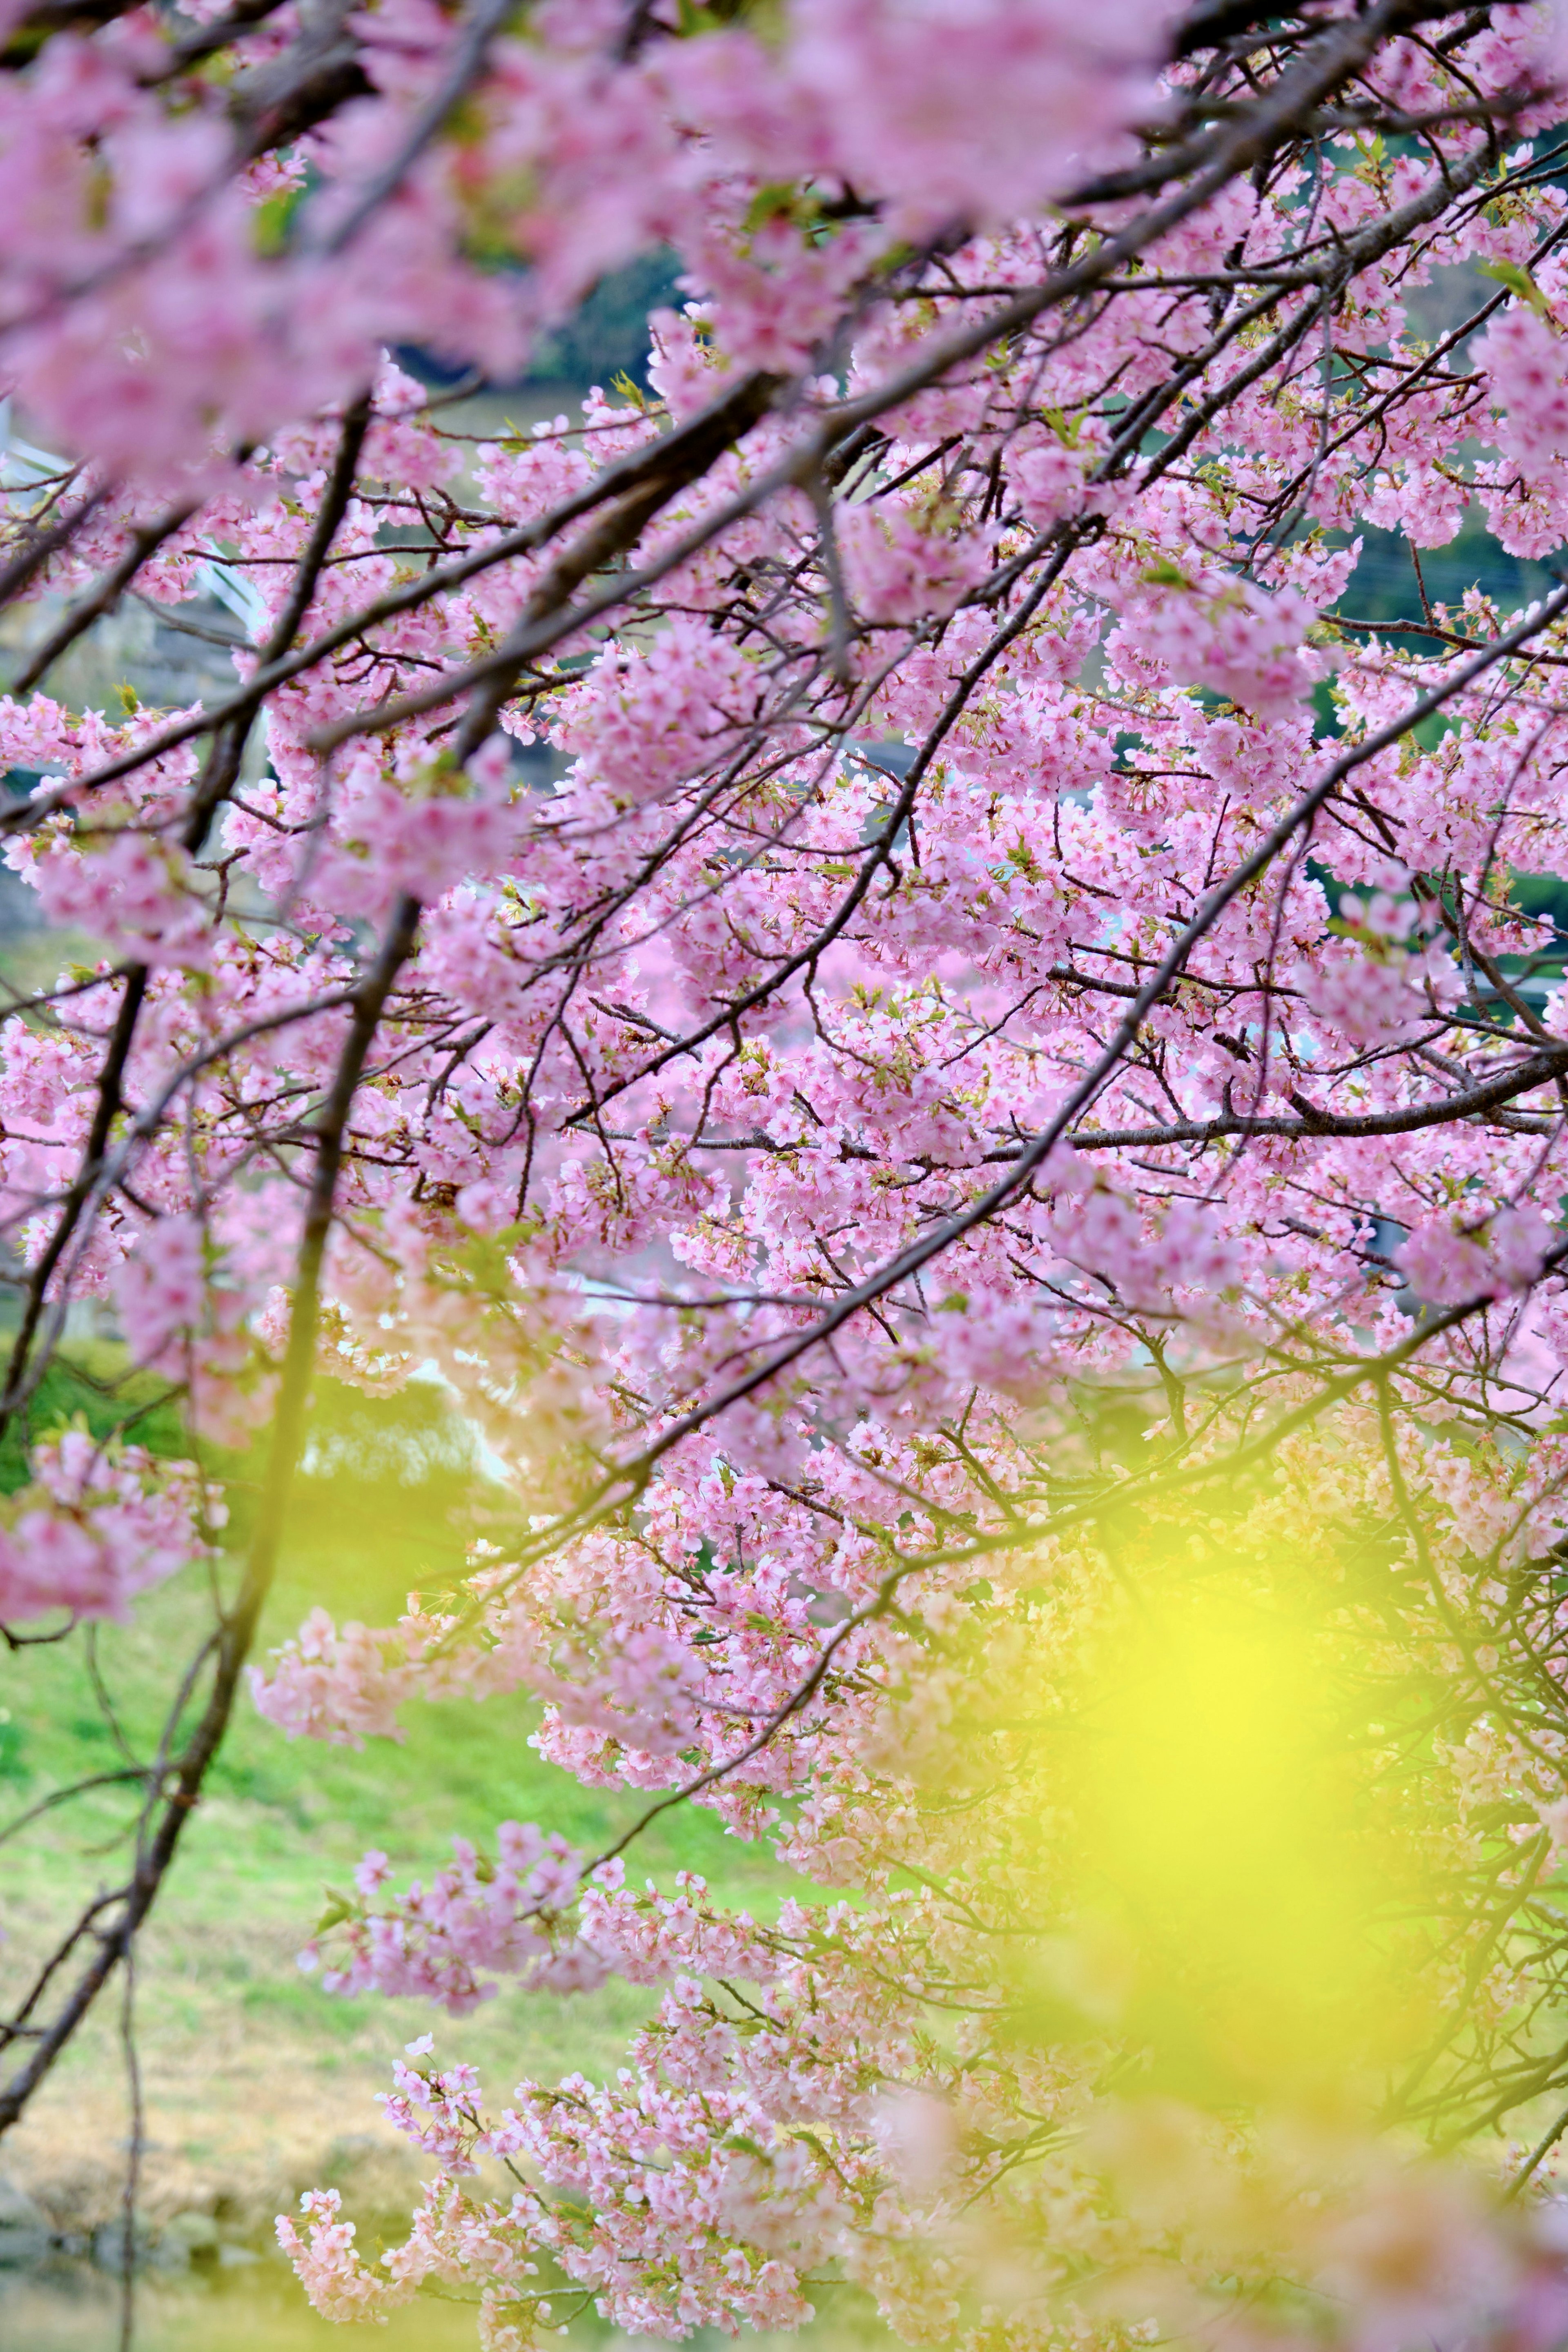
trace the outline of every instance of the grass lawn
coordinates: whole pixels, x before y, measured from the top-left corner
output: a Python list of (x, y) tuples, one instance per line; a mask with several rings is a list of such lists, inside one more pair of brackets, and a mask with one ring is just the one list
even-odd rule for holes
[[(154, 2225), (183, 2210), (216, 2213), (226, 2232), (258, 2241), (303, 2185), (336, 2184), (371, 2221), (409, 2210), (417, 2173), (374, 2102), (403, 2042), (430, 2029), (441, 2052), (471, 2058), (498, 2095), (521, 2077), (613, 2068), (650, 1997), (621, 1984), (568, 1998), (505, 1994), (460, 2024), (412, 2001), (331, 2000), (295, 1964), (329, 1884), (342, 1884), (365, 1847), (384, 1847), (401, 1874), (437, 1866), (458, 1832), (485, 1837), (503, 1818), (531, 1819), (588, 1844), (636, 1817), (646, 1799), (582, 1790), (529, 1747), (535, 1710), (521, 1699), (413, 1707), (405, 1744), (374, 1743), (363, 1754), (284, 1739), (245, 1699), (138, 1953), (137, 2022), (146, 2105), (145, 2210)], [(292, 1629), (311, 1603), (382, 1622), (413, 1584), (436, 1585), (461, 1569), (464, 1519), (480, 1486), (438, 1389), (416, 1383), (400, 1399), (371, 1402), (324, 1383), (281, 1578), (268, 1612), (263, 1648)], [(117, 1998), (111, 1993), (89, 2021), (0, 2154), (0, 2168), (38, 2198), (61, 2227), (90, 2232), (117, 2211), (128, 2124)], [(80, 1637), (0, 1662), (0, 1825), (57, 1787), (119, 1761)], [(0, 1852), (0, 1990), (10, 1989), (63, 1922), (121, 1867), (128, 1798), (110, 1789), (49, 1812)], [(103, 1683), (132, 1748), (142, 1752), (203, 1617), (199, 1590), (184, 1578), (145, 1601), (130, 1626), (102, 1628), (96, 1643)], [(685, 1810), (661, 1821), (627, 1861), (667, 1885), (679, 1867), (700, 1869), (724, 1898), (764, 1911), (791, 1883), (766, 1853), (733, 1841), (710, 1815)], [(100, 1426), (125, 1408), (111, 1349), (81, 1342), (38, 1403), (35, 1428), (78, 1410)], [(163, 1446), (179, 1445), (178, 1427), (163, 1408), (151, 1412), (137, 1433)], [(227, 1465), (239, 1534), (243, 1531), (251, 1465)], [(22, 1458), (16, 1444), (0, 1455), (0, 1481), (16, 1484)]]

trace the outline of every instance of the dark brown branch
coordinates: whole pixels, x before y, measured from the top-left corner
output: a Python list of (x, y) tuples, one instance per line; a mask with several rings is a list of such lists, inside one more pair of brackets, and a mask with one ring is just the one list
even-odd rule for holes
[(131, 546), (93, 591), (68, 610), (55, 631), (33, 655), (10, 688), (17, 698), (30, 692), (72, 644), (113, 607), (152, 554), (181, 528), (195, 510), (194, 502), (184, 502), (157, 521), (133, 530)]
[[(316, 590), (324, 565), (352, 498), (359, 459), (374, 411), (372, 396), (367, 391), (346, 412), (331, 474), (283, 607), (258, 655), (256, 673), (258, 678), (289, 651)], [(239, 775), (247, 743), (265, 692), (254, 679), (248, 692), (241, 697), (216, 734), (182, 829), (183, 846), (194, 855), (201, 846), (215, 812), (229, 795)]]
[[(0, 2091), (0, 2135), (15, 2124), (133, 1942), (172, 1864), (182, 1833), (226, 1730), (242, 1672), (276, 1568), (287, 1507), (300, 1449), (319, 1323), (321, 1271), (333, 1213), (350, 1115), (374, 1035), (396, 977), (412, 951), (420, 911), (416, 903), (405, 898), (395, 908), (377, 961), (354, 993), (353, 1020), (315, 1134), (316, 1163), (298, 1257), (292, 1312), (267, 1473), (244, 1574), (234, 1601), (222, 1614), (215, 1638), (212, 1687), (195, 1729), (171, 1768), (153, 1806), (149, 1832), (140, 1843), (132, 1878), (114, 1899), (119, 1912), (111, 1927), (97, 1931), (97, 1948), (24, 2064)], [(79, 1940), (90, 1920), (83, 1920), (70, 1940)]]
[(23, 531), (18, 550), (0, 570), (0, 605), (16, 601), (22, 595), (50, 559), (63, 549), (105, 500), (107, 490), (98, 487), (75, 507), (47, 524), (30, 525)]

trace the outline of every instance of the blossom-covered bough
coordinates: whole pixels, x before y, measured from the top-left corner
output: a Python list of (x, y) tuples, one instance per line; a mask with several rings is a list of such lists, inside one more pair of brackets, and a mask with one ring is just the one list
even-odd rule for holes
[[(504, 1977), (561, 1993), (616, 1973), (664, 1991), (616, 2084), (522, 2084), (499, 2111), (462, 2063), (402, 2067), (391, 2113), (437, 2167), (407, 2245), (370, 2264), (324, 2198), (289, 2247), (323, 2311), (373, 2316), (434, 2279), (477, 2300), (484, 2342), (510, 2352), (589, 2300), (634, 2334), (798, 2322), (822, 2281), (856, 2283), (910, 2339), (1015, 2347), (1228, 2332), (1249, 2342), (1556, 2341), (1568, 2324), (1560, 2209), (1540, 2192), (1568, 2084), (1558, 1852), (1568, 1845), (1567, 1021), (1558, 936), (1515, 884), (1567, 871), (1568, 215), (1560, 27), (1535, 7), (1028, 0), (795, 0), (782, 9), (602, 0), (141, 7), (11, 0), (0, 55), (0, 369), (35, 444), (68, 453), (8, 500), (0, 587), (34, 617), (0, 711), (8, 863), (100, 960), (5, 1013), (0, 1142), (17, 1320), (0, 1415), (26, 1417), (74, 1301), (110, 1301), (132, 1358), (181, 1391), (196, 1452), (268, 1423), (269, 1467), (242, 1559), (199, 1472), (72, 1433), (42, 1446), (0, 1532), (0, 1621), (13, 1644), (68, 1637), (182, 1567), (213, 1580), (213, 1622), (174, 1694), (121, 1885), (90, 1902), (4, 2024), (0, 2129), (14, 2120), (133, 1945), (228, 1723), (275, 1566), (312, 1380), (388, 1387), (434, 1367), (481, 1434), (497, 1481), (471, 1581), (378, 1631), (315, 1615), (256, 1677), (261, 1708), (291, 1735), (388, 1737), (405, 1698), (535, 1691), (545, 1753), (585, 1781), (709, 1806), (822, 1890), (761, 1922), (626, 1881), (636, 1834), (599, 1856), (510, 1822), (403, 1895), (374, 1855), (321, 1947), (338, 1990), (425, 1993), (459, 2017)], [(609, 268), (668, 247), (689, 299), (651, 316), (648, 372), (551, 423), (480, 442), (388, 350), (504, 381)], [(74, 710), (48, 692), (63, 656), (132, 593), (181, 615), (216, 560), (255, 595), (231, 689), (188, 709)], [(1478, 551), (1466, 593), (1379, 621), (1357, 610), (1362, 526)], [(1546, 565), (1541, 596), (1510, 604), (1500, 555)], [(1421, 2144), (1480, 2148), (1481, 2172), (1415, 2160)]]

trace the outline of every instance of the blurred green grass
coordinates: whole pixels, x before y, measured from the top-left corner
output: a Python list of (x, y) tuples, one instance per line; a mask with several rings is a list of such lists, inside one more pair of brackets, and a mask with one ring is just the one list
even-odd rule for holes
[[(650, 1997), (621, 1983), (566, 1998), (507, 1991), (460, 2023), (412, 2001), (333, 2000), (295, 1964), (331, 1885), (343, 1885), (366, 1847), (386, 1851), (401, 1881), (441, 1865), (455, 1833), (487, 1840), (500, 1820), (531, 1820), (592, 1849), (640, 1814), (645, 1796), (582, 1788), (529, 1745), (538, 1711), (525, 1696), (410, 1706), (404, 1742), (373, 1741), (363, 1752), (284, 1738), (245, 1696), (139, 1950), (138, 2029), (148, 2090), (148, 2210), (216, 2210), (254, 2239), (301, 2186), (326, 2182), (378, 2212), (411, 2202), (396, 2147), (374, 2103), (404, 2042), (431, 2029), (439, 2055), (470, 2058), (500, 2102), (521, 2077), (614, 2070)], [(494, 1497), (440, 1386), (417, 1380), (397, 1396), (372, 1399), (322, 1381), (258, 1654), (287, 1636), (313, 1604), (376, 1623), (395, 1615), (408, 1588), (438, 1589), (461, 1574), (468, 1529)], [(136, 1755), (148, 1753), (179, 1675), (210, 1619), (202, 1574), (191, 1571), (143, 1600), (130, 1623), (0, 1659), (0, 1826), (54, 1790), (123, 1761), (113, 1726)], [(110, 2003), (103, 2001), (0, 2158), (63, 2222), (90, 2229), (113, 2208), (123, 2162), (123, 2074)], [(109, 1786), (61, 1805), (0, 1848), (0, 1989), (14, 1994), (26, 1968), (86, 1897), (116, 1881), (135, 1795)], [(134, 1412), (137, 1439), (167, 1453), (187, 1451), (176, 1409), (106, 1340), (73, 1342), (51, 1368), (30, 1414), (34, 1435), (78, 1415), (100, 1434)], [(793, 1882), (762, 1848), (736, 1842), (710, 1813), (681, 1808), (661, 1819), (628, 1856), (628, 1868), (669, 1886), (678, 1869), (700, 1870), (725, 1901), (767, 1914)], [(228, 1540), (242, 1544), (262, 1455), (220, 1463), (234, 1512)], [(0, 1485), (14, 1488), (25, 1473), (20, 1439), (0, 1447)]]
[[(311, 2313), (289, 2283), (273, 2273), (247, 2272), (211, 2281), (169, 2281), (146, 2276), (138, 2283), (135, 2352), (327, 2352), (370, 2343), (377, 2352), (476, 2352), (477, 2336), (473, 2306), (426, 2295), (394, 2313), (385, 2326), (345, 2337), (341, 2328)], [(79, 2270), (37, 2280), (0, 2273), (0, 2343), (34, 2352), (118, 2352), (118, 2284), (106, 2274)], [(797, 2336), (747, 2332), (750, 2352), (886, 2352), (889, 2340), (870, 2318), (862, 2299), (841, 2289), (816, 2290), (818, 2320)], [(689, 2338), (690, 2352), (722, 2352), (730, 2339), (709, 2328)], [(616, 2352), (647, 2339), (608, 2338)]]

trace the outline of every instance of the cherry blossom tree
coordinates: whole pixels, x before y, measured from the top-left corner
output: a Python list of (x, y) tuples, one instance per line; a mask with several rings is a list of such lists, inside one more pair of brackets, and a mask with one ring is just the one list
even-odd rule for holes
[[(76, 1301), (108, 1301), (131, 1354), (183, 1396), (193, 1463), (69, 1433), (43, 1443), (0, 1530), (0, 1615), (12, 1645), (69, 1637), (172, 1573), (208, 1580), (215, 1613), (173, 1699), (122, 1885), (90, 1903), (1, 2030), (0, 2129), (14, 2121), (133, 1946), (237, 1700), (279, 1553), (312, 1381), (389, 1388), (434, 1367), (483, 1437), (497, 1491), (469, 1580), (379, 1630), (316, 1614), (252, 1675), (282, 1732), (355, 1744), (393, 1736), (407, 1698), (535, 1692), (544, 1754), (585, 1782), (710, 1809), (819, 1890), (763, 1922), (626, 1876), (637, 1832), (593, 1855), (533, 1825), (485, 1825), (412, 1889), (371, 1854), (317, 1953), (338, 1993), (420, 1992), (458, 2019), (506, 1978), (559, 1995), (616, 1973), (662, 1993), (617, 2082), (501, 2086), (416, 2042), (389, 2111), (437, 2169), (407, 2244), (369, 2263), (327, 2195), (284, 2241), (330, 2316), (375, 2316), (433, 2278), (477, 2301), (481, 2341), (514, 2352), (588, 2301), (635, 2333), (798, 2324), (822, 2280), (857, 2284), (909, 2340), (1026, 2348), (1215, 2333), (1254, 2343), (1557, 2342), (1568, 2323), (1562, 2209), (1542, 2189), (1568, 2083), (1559, 1855), (1568, 1844), (1567, 1021), (1559, 938), (1518, 880), (1568, 874), (1568, 585), (1510, 604), (1500, 558), (1549, 563), (1568, 531), (1568, 204), (1562, 26), (1535, 6), (1052, 0), (578, 0), (9, 4), (0, 37), (0, 369), (43, 458), (7, 497), (0, 592), (34, 619), (0, 709), (8, 865), (101, 960), (10, 1004), (0, 1040), (4, 1212), (19, 1313), (0, 1416), (25, 1417)], [(505, 382), (611, 269), (662, 247), (679, 257), (681, 302), (650, 316), (648, 372), (529, 432), (476, 442), (392, 351)], [(215, 562), (255, 614), (226, 690), (184, 709), (69, 709), (47, 690), (64, 656), (132, 594), (184, 618)], [(1381, 619), (1356, 610), (1364, 529), (1476, 553), (1464, 593)], [(205, 1454), (266, 1422), (269, 1469), (243, 1558), (226, 1552)], [(1183, 1713), (1221, 1725), (1237, 1693), (1299, 1743), (1273, 1780), (1222, 1738), (1177, 1772)], [(1498, 2179), (1412, 2154), (1520, 2129)]]

